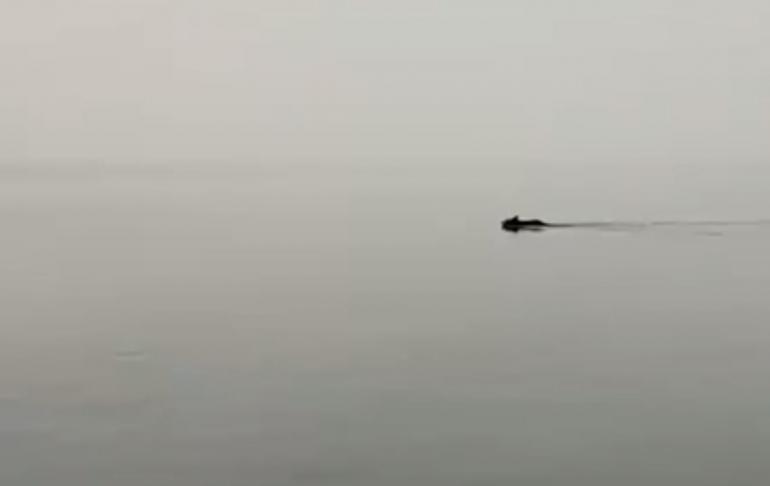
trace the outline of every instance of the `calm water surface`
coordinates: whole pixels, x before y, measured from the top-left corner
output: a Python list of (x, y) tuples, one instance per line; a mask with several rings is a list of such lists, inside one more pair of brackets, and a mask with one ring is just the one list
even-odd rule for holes
[(770, 227), (764, 224), (563, 229), (536, 233), (505, 234), (497, 222), (515, 209), (527, 216), (568, 221), (755, 220), (767, 217), (766, 172), (678, 169), (615, 170), (542, 168), (412, 169), (406, 166), (390, 170), (202, 171), (5, 171), (0, 200), (3, 234), (0, 247), (0, 483), (17, 486), (254, 486), (539, 485), (558, 486), (765, 485), (770, 474), (770, 252)]

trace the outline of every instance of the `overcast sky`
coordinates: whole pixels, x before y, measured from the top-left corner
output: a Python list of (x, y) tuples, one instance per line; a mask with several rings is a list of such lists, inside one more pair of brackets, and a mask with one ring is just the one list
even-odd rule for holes
[(96, 159), (122, 161), (183, 160), (189, 159), (344, 160), (439, 158), (500, 158), (518, 160), (650, 162), (763, 160), (770, 154), (770, 2), (763, 0), (364, 0), (3, 0), (0, 13), (0, 161)]

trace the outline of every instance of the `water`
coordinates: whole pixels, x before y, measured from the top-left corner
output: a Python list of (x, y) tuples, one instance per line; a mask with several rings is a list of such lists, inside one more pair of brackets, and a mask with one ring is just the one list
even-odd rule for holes
[[(0, 206), (4, 227), (0, 256), (0, 483), (18, 486), (180, 486), (541, 485), (556, 486), (763, 485), (770, 476), (770, 387), (769, 226), (765, 190), (767, 172), (761, 167), (627, 167), (491, 163), (478, 165), (403, 164), (369, 166), (337, 164), (329, 168), (186, 167), (4, 169)], [(499, 231), (499, 221), (514, 212), (560, 222), (597, 222), (605, 225), (512, 234)]]

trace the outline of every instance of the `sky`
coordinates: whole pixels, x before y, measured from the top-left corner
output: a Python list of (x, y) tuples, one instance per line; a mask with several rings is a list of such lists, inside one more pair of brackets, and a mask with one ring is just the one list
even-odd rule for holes
[(763, 161), (770, 155), (770, 5), (765, 0), (504, 0), (325, 0), (5, 0), (0, 10), (0, 163), (69, 163), (80, 160), (135, 162), (208, 160), (315, 161), (450, 160), (541, 160), (567, 164), (590, 162), (635, 163)]

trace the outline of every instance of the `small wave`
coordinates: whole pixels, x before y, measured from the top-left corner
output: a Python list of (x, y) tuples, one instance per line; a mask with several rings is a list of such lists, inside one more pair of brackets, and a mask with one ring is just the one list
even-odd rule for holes
[(637, 231), (658, 228), (698, 228), (706, 230), (715, 230), (733, 227), (770, 227), (770, 219), (759, 219), (755, 220), (682, 220), (650, 221), (646, 222), (640, 221), (580, 222), (570, 223), (550, 223), (547, 228), (574, 228), (597, 229), (621, 231)]

